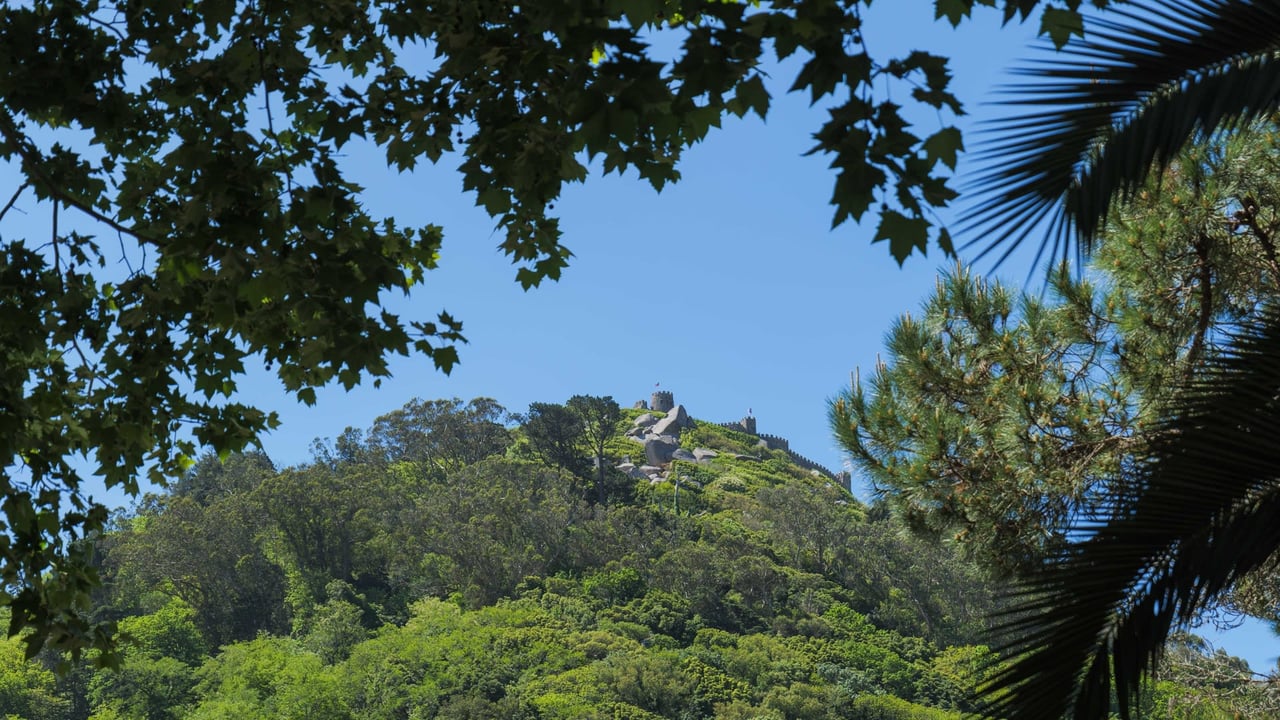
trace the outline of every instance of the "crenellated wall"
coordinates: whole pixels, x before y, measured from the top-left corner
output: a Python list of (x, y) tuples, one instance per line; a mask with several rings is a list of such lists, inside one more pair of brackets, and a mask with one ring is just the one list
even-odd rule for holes
[(673, 393), (669, 391), (654, 391), (651, 396), (649, 409), (660, 412), (670, 412), (674, 407), (674, 402)]
[(843, 487), (848, 488), (849, 484), (849, 480), (838, 475), (819, 463), (818, 463), (787, 449), (786, 451), (794, 462), (801, 467), (807, 470), (816, 471), (828, 478), (841, 483)]
[(734, 422), (722, 422), (716, 424), (728, 429), (753, 435), (756, 435), (756, 422), (754, 417), (746, 417), (741, 420)]
[(752, 433), (763, 440), (768, 448), (774, 450), (782, 450), (790, 452), (789, 444), (788, 440), (779, 436), (768, 434)]
[[(790, 449), (788, 440), (780, 436), (769, 434), (761, 434), (756, 431), (756, 419), (752, 417), (746, 417), (741, 420), (734, 422), (722, 422), (717, 424), (728, 429), (749, 434), (759, 438), (770, 450), (781, 450), (787, 453), (794, 463), (807, 470), (816, 471), (832, 480), (841, 481), (840, 476), (830, 470), (823, 465), (799, 454)], [(848, 481), (844, 480), (844, 486), (848, 487)]]

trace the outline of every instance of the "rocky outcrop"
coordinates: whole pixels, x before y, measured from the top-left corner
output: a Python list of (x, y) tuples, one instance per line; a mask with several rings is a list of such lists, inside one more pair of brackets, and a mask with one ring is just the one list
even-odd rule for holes
[(708, 464), (712, 458), (719, 456), (716, 451), (704, 448), (695, 448), (692, 452), (696, 462), (704, 464)]
[(676, 405), (665, 417), (655, 423), (651, 429), (654, 434), (663, 435), (678, 435), (681, 430), (687, 427), (691, 427), (692, 423), (683, 405)]
[(628, 462), (624, 462), (616, 466), (617, 469), (633, 479), (643, 479), (649, 477), (646, 473), (632, 463)]
[(646, 437), (644, 446), (646, 462), (650, 465), (661, 465), (671, 462), (673, 455), (679, 446), (677, 438), (667, 435), (650, 435)]
[[(655, 391), (652, 403), (638, 402), (637, 407), (651, 408), (657, 411), (667, 411), (665, 417), (659, 418), (651, 411), (638, 416), (626, 432), (626, 436), (645, 445), (645, 460), (652, 465), (665, 465), (674, 459), (709, 464), (718, 454), (714, 451), (703, 448), (694, 449), (691, 455), (684, 451), (676, 456), (681, 430), (695, 426), (683, 405), (674, 404), (673, 395), (668, 391)], [(737, 422), (719, 424), (723, 427), (755, 436), (759, 450), (783, 451), (800, 467), (836, 481), (848, 482), (847, 473), (834, 474), (824, 466), (794, 452), (785, 438), (757, 432), (755, 418), (750, 415)], [(760, 462), (762, 458), (756, 455), (738, 454), (731, 456), (737, 459)]]

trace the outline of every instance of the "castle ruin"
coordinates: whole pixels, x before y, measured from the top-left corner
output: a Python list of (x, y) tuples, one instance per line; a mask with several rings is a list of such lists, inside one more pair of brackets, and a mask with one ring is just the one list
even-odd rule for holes
[(669, 391), (654, 391), (651, 395), (649, 409), (660, 412), (670, 412), (674, 407), (674, 400), (673, 393)]
[[(786, 438), (769, 434), (761, 434), (757, 432), (756, 418), (749, 415), (735, 422), (718, 423), (719, 426), (756, 437), (763, 446), (771, 450), (779, 450), (788, 454), (794, 463), (807, 470), (815, 471), (834, 481), (841, 482), (844, 487), (849, 487), (849, 473), (834, 473), (823, 465), (792, 451)], [(648, 404), (648, 409), (660, 412), (670, 412), (675, 406), (673, 393), (669, 391), (653, 391)], [(635, 403), (637, 407), (644, 407), (644, 400)]]

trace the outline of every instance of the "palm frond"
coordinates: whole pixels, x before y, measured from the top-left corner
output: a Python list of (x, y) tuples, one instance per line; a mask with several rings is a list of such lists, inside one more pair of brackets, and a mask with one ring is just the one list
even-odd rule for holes
[(961, 223), (964, 234), (983, 233), (968, 243), (985, 247), (978, 257), (997, 252), (1001, 263), (1033, 232), (1046, 232), (1036, 255), (1036, 265), (1046, 253), (1067, 260), (1089, 250), (1114, 200), (1128, 197), (1146, 178), (1151, 168), (1166, 165), (1188, 142), (1268, 114), (1280, 105), (1280, 2), (1239, 0), (1171, 0), (1157, 4), (1148, 0), (1118, 7), (1091, 24), (1085, 39), (1016, 72), (1031, 79), (1006, 88), (1006, 104), (1026, 111), (991, 124), (984, 130), (977, 157), (981, 168), (967, 187), (974, 197)]
[(1230, 348), (1174, 400), (1154, 434), (1149, 454), (1135, 469), (1123, 495), (1115, 497), (1112, 518), (1100, 526), (1080, 529), (1090, 538), (1068, 548), (1022, 584), (1004, 629), (1015, 639), (1003, 649), (1014, 659), (987, 690), (992, 714), (1011, 719), (1106, 718), (1114, 696), (1124, 718), (1143, 678), (1149, 675), (1171, 630), (1189, 624), (1206, 605), (1244, 574), (1261, 565), (1280, 549), (1280, 307), (1271, 307), (1254, 327), (1234, 338)]

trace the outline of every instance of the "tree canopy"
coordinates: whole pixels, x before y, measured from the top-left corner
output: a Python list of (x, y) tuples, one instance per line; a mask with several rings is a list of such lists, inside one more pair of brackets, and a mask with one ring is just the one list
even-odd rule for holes
[(583, 454), (580, 450), (584, 429), (581, 417), (571, 409), (560, 404), (534, 402), (529, 407), (523, 427), (531, 451), (545, 463), (574, 474), (584, 474), (587, 469)]

